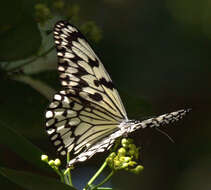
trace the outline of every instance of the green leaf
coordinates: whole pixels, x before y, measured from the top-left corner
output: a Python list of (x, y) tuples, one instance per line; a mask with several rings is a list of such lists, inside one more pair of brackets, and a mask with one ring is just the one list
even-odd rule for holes
[(0, 51), (1, 52), (0, 59), (2, 61), (10, 61), (24, 59), (34, 55), (37, 53), (41, 45), (41, 36), (36, 22), (28, 15), (24, 15), (23, 17), (24, 17), (20, 24), (19, 22), (15, 25), (10, 24), (2, 26), (3, 28), (7, 28), (4, 33), (0, 35), (1, 44)]
[(48, 189), (53, 190), (76, 190), (76, 189), (70, 186), (66, 185), (55, 179), (44, 176), (37, 175), (29, 172), (18, 171), (16, 170), (5, 168), (0, 167), (0, 174), (7, 178), (8, 179), (12, 182), (28, 190), (44, 190)]
[(43, 153), (39, 148), (34, 145), (29, 141), (25, 138), (10, 128), (7, 127), (2, 125), (2, 123), (0, 123), (1, 131), (1, 135), (2, 133), (0, 140), (0, 144), (6, 145), (9, 148), (15, 152), (25, 160), (29, 162), (42, 169), (49, 170), (50, 172), (50, 168), (47, 167), (49, 166), (41, 161), (41, 156)]
[(28, 1), (28, 4), (23, 5), (23, 1), (21, 0), (16, 1), (8, 0), (1, 4), (0, 9), (0, 39), (1, 43), (0, 50), (0, 61), (10, 61), (22, 59), (29, 57), (35, 54), (39, 49), (41, 45), (41, 37), (39, 29), (37, 24), (33, 16), (33, 12), (32, 10), (29, 14), (28, 9), (33, 10), (33, 5), (33, 1)]

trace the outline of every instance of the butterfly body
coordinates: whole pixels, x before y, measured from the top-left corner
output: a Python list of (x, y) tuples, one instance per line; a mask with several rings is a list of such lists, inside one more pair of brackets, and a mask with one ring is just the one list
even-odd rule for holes
[(158, 127), (179, 120), (190, 110), (183, 109), (178, 111), (141, 121), (129, 120), (122, 102), (118, 93), (111, 79), (100, 60), (93, 51), (85, 37), (79, 32), (79, 30), (65, 21), (60, 21), (55, 25), (54, 32), (54, 37), (57, 51), (59, 76), (63, 90), (56, 93), (46, 112), (46, 130), (57, 151), (62, 155), (66, 155), (68, 152), (72, 154), (72, 159), (68, 165), (70, 166), (78, 162), (84, 161), (92, 157), (95, 153), (104, 151), (109, 149), (117, 138), (124, 136), (141, 128), (152, 127)]

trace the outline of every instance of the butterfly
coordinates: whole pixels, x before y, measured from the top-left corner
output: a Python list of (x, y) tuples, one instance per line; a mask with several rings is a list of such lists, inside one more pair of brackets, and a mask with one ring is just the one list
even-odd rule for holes
[(183, 109), (141, 121), (129, 120), (121, 99), (111, 79), (100, 60), (92, 49), (87, 40), (77, 28), (65, 21), (60, 21), (56, 23), (53, 32), (57, 51), (59, 76), (63, 89), (54, 95), (53, 99), (46, 111), (46, 131), (56, 149), (61, 155), (72, 154), (72, 158), (68, 164), (69, 167), (78, 162), (82, 162), (90, 158), (97, 153), (107, 150), (112, 146), (117, 138), (124, 136), (139, 129), (143, 129), (147, 127), (159, 127), (179, 120), (191, 110), (189, 109)]

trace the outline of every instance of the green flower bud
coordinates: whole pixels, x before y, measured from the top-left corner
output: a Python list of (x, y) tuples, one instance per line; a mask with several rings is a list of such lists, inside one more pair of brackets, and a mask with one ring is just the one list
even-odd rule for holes
[(124, 162), (125, 161), (125, 157), (124, 156), (120, 157), (122, 156), (118, 157), (118, 158), (120, 162)]
[(143, 170), (143, 166), (141, 165), (136, 165), (139, 164), (135, 161), (139, 159), (139, 150), (133, 142), (133, 139), (129, 139), (123, 138), (121, 141), (121, 143), (122, 147), (118, 149), (117, 153), (116, 155), (113, 151), (106, 160), (109, 166), (114, 170), (119, 170), (123, 169), (123, 170), (132, 172), (136, 174), (140, 173)]
[(126, 168), (130, 165), (127, 163), (123, 163), (121, 167), (122, 169), (125, 168)]
[(129, 150), (129, 155), (132, 156), (136, 153), (135, 152), (134, 150)]
[(55, 164), (54, 160), (51, 160), (47, 163), (51, 166), (55, 166)]
[(121, 147), (118, 151), (118, 155), (121, 156), (125, 156), (126, 154), (126, 149), (122, 147), (122, 149)]
[(127, 162), (131, 161), (131, 157), (124, 157), (124, 161)]
[(54, 163), (58, 168), (61, 164), (61, 163), (60, 159), (56, 158), (58, 159), (55, 159)]
[(128, 146), (130, 150), (131, 150), (135, 151), (136, 149), (136, 148), (135, 144), (129, 144)]
[(131, 169), (131, 173), (132, 172), (135, 174), (139, 174), (142, 170), (143, 172), (144, 167), (142, 165), (138, 165), (135, 169)]
[(41, 160), (45, 162), (48, 162), (48, 156), (46, 155), (41, 155)]
[(130, 161), (129, 164), (130, 167), (133, 167), (137, 165), (138, 164), (134, 161)]
[(120, 167), (121, 166), (121, 162), (118, 160), (114, 160), (114, 166), (116, 167)]
[(112, 164), (113, 160), (113, 158), (109, 157), (107, 157), (106, 161), (108, 164)]
[(108, 156), (113, 159), (116, 155), (116, 154), (117, 153), (113, 152)]
[(125, 138), (124, 137), (121, 141), (121, 143), (123, 147), (127, 147), (128, 145), (128, 140)]
[(122, 162), (129, 162), (131, 159), (131, 157), (121, 157), (118, 159)]

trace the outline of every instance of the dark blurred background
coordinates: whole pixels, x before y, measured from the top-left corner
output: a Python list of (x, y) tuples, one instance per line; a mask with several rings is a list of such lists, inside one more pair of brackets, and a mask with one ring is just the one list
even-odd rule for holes
[[(157, 115), (188, 107), (193, 108), (192, 112), (182, 121), (164, 128), (163, 130), (174, 139), (175, 143), (171, 143), (167, 137), (153, 129), (139, 130), (135, 135), (136, 143), (142, 147), (142, 161), (145, 169), (139, 176), (122, 172), (112, 178), (111, 184), (114, 189), (130, 189), (159, 190), (211, 190), (210, 176), (211, 172), (211, 130), (210, 123), (211, 91), (209, 86), (211, 81), (211, 4), (209, 0), (198, 1), (194, 0), (143, 0), (139, 1), (131, 0), (124, 0), (64, 1), (71, 8), (62, 13), (62, 8), (55, 14), (54, 3), (63, 1), (42, 1), (51, 11), (49, 18), (39, 18), (39, 9), (35, 8), (39, 1), (32, 1), (21, 0), (4, 2), (0, 9), (0, 57), (1, 64), (0, 111), (0, 122), (17, 131), (53, 158), (57, 156), (45, 133), (44, 116), (45, 109), (49, 103), (47, 98), (53, 95), (50, 91), (43, 95), (42, 85), (36, 86), (34, 82), (22, 77), (22, 74), (13, 72), (24, 71), (24, 75), (35, 81), (40, 81), (53, 89), (60, 89), (56, 68), (57, 57), (54, 50), (47, 56), (43, 56), (30, 64), (23, 64), (30, 61), (30, 57), (35, 57), (45, 52), (45, 46), (53, 47), (53, 39), (52, 34), (45, 35), (47, 30), (51, 30), (56, 21), (68, 16), (73, 19), (73, 24), (86, 28), (83, 24), (91, 21), (95, 23), (93, 27), (96, 33), (87, 34), (87, 37), (108, 71), (116, 85), (127, 111), (129, 118), (134, 119)], [(0, 163), (5, 166), (20, 169), (27, 169), (25, 162), (6, 146), (0, 145), (1, 149), (0, 156)], [(88, 174), (84, 168), (93, 172), (102, 163), (108, 153), (96, 155), (90, 160), (80, 165), (73, 173), (73, 180), (82, 175), (86, 178)], [(22, 189), (8, 182), (2, 181), (2, 188)]]

